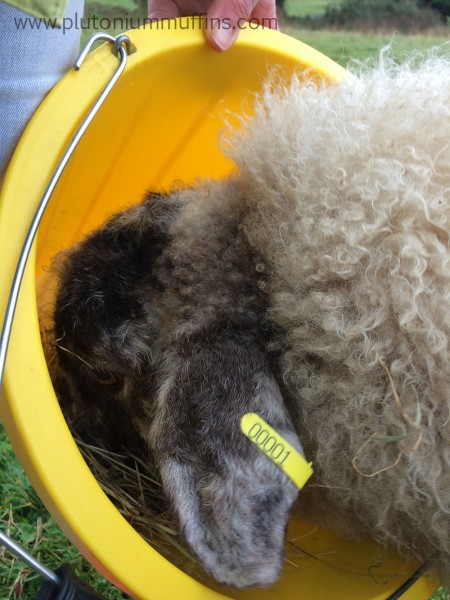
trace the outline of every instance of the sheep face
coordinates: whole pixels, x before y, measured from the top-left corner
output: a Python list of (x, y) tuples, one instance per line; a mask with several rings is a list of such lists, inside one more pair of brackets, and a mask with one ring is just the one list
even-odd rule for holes
[(239, 226), (239, 197), (234, 207), (222, 201), (222, 194), (233, 197), (232, 184), (212, 184), (166, 197), (150, 194), (142, 204), (119, 214), (65, 256), (54, 315), (61, 370), (57, 385), (64, 411), (84, 438), (102, 442), (115, 449), (120, 446), (147, 453), (160, 474), (165, 496), (187, 542), (205, 568), (220, 582), (240, 587), (273, 584), (281, 569), (285, 527), (298, 491), (288, 478), (242, 435), (239, 425), (243, 414), (256, 411), (296, 447), (301, 449), (273, 372), (273, 362), (265, 347), (270, 333), (264, 326), (264, 298), (254, 274), (262, 269), (244, 239)]

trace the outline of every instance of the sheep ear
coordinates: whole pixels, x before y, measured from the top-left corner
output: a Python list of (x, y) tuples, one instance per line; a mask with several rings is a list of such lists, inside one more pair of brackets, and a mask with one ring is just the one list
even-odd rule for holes
[(150, 445), (161, 475), (163, 487), (187, 543), (205, 569), (219, 582), (238, 587), (269, 585), (275, 582), (282, 568), (285, 531), (290, 512), (298, 491), (286, 475), (244, 436), (240, 429), (241, 416), (248, 412), (256, 412), (269, 422), (296, 448), (301, 448), (283, 404), (281, 393), (269, 370), (267, 358), (259, 347), (251, 345), (237, 346), (234, 339), (202, 347), (189, 346), (189, 356), (178, 356), (165, 363), (171, 366), (171, 371), (160, 391), (155, 419), (150, 434)]

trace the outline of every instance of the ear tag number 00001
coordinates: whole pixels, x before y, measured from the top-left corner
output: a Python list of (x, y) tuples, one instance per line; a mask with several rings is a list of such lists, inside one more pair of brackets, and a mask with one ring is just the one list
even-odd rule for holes
[(302, 489), (313, 473), (312, 463), (308, 463), (302, 455), (286, 440), (256, 413), (245, 413), (241, 420), (241, 430), (248, 439), (254, 444), (278, 467), (288, 476), (298, 489)]

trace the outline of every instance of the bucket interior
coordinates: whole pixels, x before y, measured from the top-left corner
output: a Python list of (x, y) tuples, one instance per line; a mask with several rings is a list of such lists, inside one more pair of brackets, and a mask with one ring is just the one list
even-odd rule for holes
[[(237, 45), (230, 51), (219, 55), (206, 47), (201, 29), (186, 31), (135, 31), (130, 35), (139, 50), (129, 58), (129, 66), (87, 131), (63, 175), (40, 226), (36, 248), (25, 277), (12, 340), (1, 413), (14, 447), (38, 492), (67, 535), (102, 573), (132, 596), (144, 600), (236, 598), (292, 600), (296, 598), (372, 599), (389, 597), (416, 571), (418, 564), (407, 564), (370, 541), (358, 542), (339, 539), (335, 534), (295, 518), (288, 531), (287, 559), (282, 580), (271, 590), (217, 591), (194, 580), (163, 559), (128, 525), (99, 488), (80, 456), (60, 412), (44, 358), (38, 320), (51, 327), (51, 305), (54, 283), (51, 267), (52, 259), (118, 210), (139, 201), (147, 190), (168, 190), (174, 185), (191, 185), (199, 178), (224, 177), (234, 168), (221, 151), (218, 140), (227, 120), (234, 114), (250, 113), (254, 96), (272, 66), (281, 66), (287, 76), (295, 70), (307, 70), (310, 77), (323, 76), (337, 80), (344, 75), (341, 68), (298, 42), (271, 31), (243, 31)], [(79, 73), (70, 73), (52, 92), (31, 123), (12, 162), (3, 190), (0, 205), (3, 231), (18, 231), (18, 239), (5, 247), (13, 265), (21, 235), (60, 154), (89, 105), (117, 65), (108, 47), (96, 50)], [(428, 598), (437, 582), (428, 574), (417, 581), (411, 598)], [(14, 210), (21, 203), (24, 210)]]

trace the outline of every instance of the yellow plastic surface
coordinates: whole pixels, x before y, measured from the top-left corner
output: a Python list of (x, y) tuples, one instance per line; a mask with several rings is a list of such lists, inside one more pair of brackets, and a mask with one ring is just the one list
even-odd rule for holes
[[(287, 71), (309, 68), (311, 77), (321, 74), (338, 81), (346, 73), (333, 62), (299, 42), (273, 31), (242, 31), (238, 43), (227, 53), (217, 54), (205, 44), (202, 30), (190, 24), (189, 28), (177, 29), (173, 20), (171, 30), (138, 30), (129, 34), (139, 51), (130, 57), (126, 71), (85, 136), (59, 184), (43, 222), (24, 279), (10, 346), (0, 413), (16, 451), (35, 488), (65, 533), (97, 568), (135, 598), (146, 600), (211, 600), (229, 597), (247, 599), (386, 599), (417, 567), (385, 554), (372, 542), (360, 544), (341, 540), (308, 524), (293, 523), (291, 537), (303, 536), (297, 541), (305, 552), (289, 557), (282, 581), (273, 589), (229, 593), (228, 597), (192, 580), (161, 557), (127, 524), (100, 489), (80, 455), (61, 414), (47, 370), (38, 328), (37, 295), (45, 291), (46, 281), (45, 271), (54, 255), (101, 222), (108, 214), (139, 199), (147, 188), (168, 188), (176, 179), (188, 184), (200, 176), (222, 177), (232, 168), (217, 147), (217, 136), (228, 113), (250, 108), (252, 97), (272, 65), (283, 65)], [(8, 291), (27, 226), (62, 151), (118, 63), (107, 45), (90, 55), (78, 73), (70, 72), (45, 100), (25, 132), (5, 178), (0, 199), (0, 315), (4, 312)], [(426, 574), (404, 598), (428, 598), (437, 582)]]

